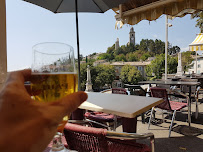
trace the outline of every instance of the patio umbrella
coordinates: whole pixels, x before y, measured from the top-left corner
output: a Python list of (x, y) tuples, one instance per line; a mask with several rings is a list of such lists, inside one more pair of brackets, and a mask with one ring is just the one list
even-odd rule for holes
[(78, 20), (78, 12), (88, 12), (103, 13), (109, 9), (119, 6), (119, 4), (121, 4), (126, 2), (129, 0), (23, 0), (39, 6), (49, 10), (55, 13), (76, 12), (76, 22), (77, 46), (78, 64), (78, 89), (81, 90), (80, 85), (80, 62), (80, 58), (79, 39)]

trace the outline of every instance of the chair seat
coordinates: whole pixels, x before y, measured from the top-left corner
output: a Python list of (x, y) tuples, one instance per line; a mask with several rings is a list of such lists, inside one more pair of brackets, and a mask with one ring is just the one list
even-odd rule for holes
[(115, 118), (115, 116), (114, 115), (101, 112), (86, 112), (85, 115), (86, 118), (97, 121), (106, 122), (114, 122)]
[(172, 110), (177, 110), (177, 111), (187, 106), (187, 103), (179, 102), (174, 101), (170, 101), (169, 100), (170, 104)]

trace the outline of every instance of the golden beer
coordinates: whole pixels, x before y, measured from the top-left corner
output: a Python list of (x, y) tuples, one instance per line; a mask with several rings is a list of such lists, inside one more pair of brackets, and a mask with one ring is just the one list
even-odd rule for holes
[[(59, 99), (69, 94), (76, 92), (78, 88), (78, 77), (76, 73), (72, 72), (68, 73), (33, 73), (32, 76), (31, 81), (31, 85), (32, 95), (34, 99), (40, 102), (51, 102)], [(68, 117), (64, 117), (63, 121), (61, 123), (58, 128), (58, 131), (62, 131), (65, 125), (68, 120)]]

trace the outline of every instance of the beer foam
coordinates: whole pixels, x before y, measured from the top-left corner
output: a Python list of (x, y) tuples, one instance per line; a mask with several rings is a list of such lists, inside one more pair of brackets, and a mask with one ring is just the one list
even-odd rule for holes
[(50, 72), (52, 73), (47, 72), (43, 73), (44, 72), (32, 72), (31, 75), (53, 75), (66, 74), (77, 74), (77, 72)]

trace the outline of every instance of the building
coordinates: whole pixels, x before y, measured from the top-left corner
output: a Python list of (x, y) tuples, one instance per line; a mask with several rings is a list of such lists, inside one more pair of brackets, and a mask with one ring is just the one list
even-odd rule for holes
[[(197, 56), (197, 65), (196, 62), (196, 58), (195, 56), (193, 62), (192, 60), (192, 64), (193, 66), (189, 69), (188, 70), (189, 74), (190, 74), (194, 73), (199, 74), (203, 73), (203, 56)], [(196, 64), (197, 66), (197, 72), (196, 69)]]
[(135, 66), (141, 73), (143, 77), (146, 77), (145, 69), (147, 65), (148, 65), (152, 62), (114, 62), (109, 65), (113, 65), (115, 67), (116, 73), (116, 79), (118, 80), (120, 76), (120, 73), (123, 66), (128, 65)]

